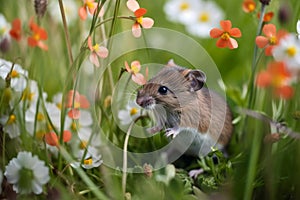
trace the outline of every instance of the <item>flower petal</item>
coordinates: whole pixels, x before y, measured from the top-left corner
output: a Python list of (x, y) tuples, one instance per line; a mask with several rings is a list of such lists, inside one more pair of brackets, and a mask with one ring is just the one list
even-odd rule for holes
[(100, 46), (99, 49), (100, 50), (96, 52), (98, 56), (102, 58), (106, 58), (108, 56), (108, 52), (109, 53), (107, 48), (102, 46)]
[(88, 46), (91, 51), (93, 51), (92, 39), (90, 35), (88, 38), (87, 44), (88, 42)]
[(239, 28), (232, 28), (229, 32), (230, 36), (237, 37), (241, 37), (242, 35), (242, 34)]
[(48, 50), (48, 46), (41, 41), (38, 41), (37, 46), (46, 51)]
[(86, 20), (87, 16), (87, 12), (85, 7), (80, 7), (78, 11), (78, 14), (81, 20)]
[(63, 133), (63, 141), (65, 142), (69, 142), (70, 141), (72, 137), (72, 133), (68, 130), (65, 130)]
[(28, 37), (27, 41), (29, 46), (33, 47), (37, 46), (38, 42), (32, 37)]
[(97, 67), (99, 67), (100, 66), (97, 54), (95, 53), (91, 53), (89, 57), (90, 62), (92, 63)]
[(143, 17), (142, 24), (141, 22), (142, 27), (146, 29), (151, 28), (154, 24), (154, 20), (151, 18), (145, 17), (144, 19)]
[(266, 24), (265, 26), (264, 24), (263, 30), (262, 30), (264, 34), (268, 37), (272, 37), (272, 36), (276, 35), (276, 26), (272, 24)]
[(141, 8), (137, 9), (134, 13), (134, 14), (137, 18), (140, 17), (141, 17), (147, 13), (147, 10), (144, 8)]
[(141, 28), (139, 24), (137, 23), (135, 23), (132, 27), (132, 32), (133, 36), (137, 38), (141, 36)]
[(213, 28), (210, 32), (210, 37), (214, 38), (218, 38), (222, 36), (220, 35), (222, 35), (224, 31), (218, 28)]
[(136, 83), (140, 85), (144, 85), (146, 83), (146, 79), (144, 77), (141, 73), (137, 73), (132, 75), (132, 80)]
[(68, 112), (68, 116), (72, 119), (79, 119), (80, 115), (80, 110), (78, 109), (72, 109)]
[(285, 99), (289, 99), (293, 97), (294, 93), (294, 91), (292, 87), (287, 85), (285, 86), (283, 86), (275, 89), (275, 95), (279, 96)]
[(225, 32), (229, 32), (231, 29), (232, 25), (230, 20), (222, 20), (221, 22), (220, 20), (220, 25)]
[(45, 137), (45, 141), (48, 145), (53, 146), (58, 146), (58, 136), (53, 132), (48, 132), (50, 133), (46, 133), (44, 137)]
[(134, 12), (138, 9), (140, 8), (139, 3), (135, 0), (128, 0), (126, 4), (128, 9), (132, 11), (133, 12)]
[(263, 36), (257, 36), (255, 41), (257, 46), (260, 48), (264, 48), (265, 46), (269, 44), (269, 42), (268, 38), (267, 38)]
[(134, 67), (136, 70), (136, 72), (139, 72), (141, 67), (141, 65), (139, 61), (135, 60), (136, 61), (132, 61), (131, 64), (131, 69)]
[(238, 44), (236, 40), (232, 38), (229, 38), (228, 42), (228, 46), (231, 50), (232, 49), (238, 48)]
[(127, 72), (131, 73), (131, 70), (126, 60), (125, 62), (125, 67), (127, 71)]
[(80, 101), (79, 99), (80, 104), (80, 108), (87, 109), (91, 106), (90, 105), (89, 101), (85, 95), (80, 95)]
[(216, 44), (217, 47), (222, 48), (228, 47), (228, 40), (219, 39)]

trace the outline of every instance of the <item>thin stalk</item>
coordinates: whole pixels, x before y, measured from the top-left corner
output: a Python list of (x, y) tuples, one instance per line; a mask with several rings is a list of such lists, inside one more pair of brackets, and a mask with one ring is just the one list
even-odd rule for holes
[[(249, 162), (245, 188), (244, 199), (245, 200), (251, 200), (254, 187), (254, 183), (256, 175), (257, 164), (259, 156), (261, 140), (261, 132), (260, 125), (256, 124), (253, 132), (254, 134), (251, 146), (251, 150)], [(254, 86), (254, 79), (257, 66), (257, 56), (258, 48), (256, 44), (255, 44), (252, 62), (252, 72), (250, 82), (248, 88), (249, 93), (248, 100), (248, 108), (251, 109), (254, 107), (256, 98), (256, 89)], [(256, 34), (256, 38), (261, 33), (265, 11), (266, 6), (263, 3), (261, 6), (261, 13), (258, 25), (258, 29)]]
[(128, 165), (127, 160), (128, 162), (127, 157), (128, 143), (130, 135), (132, 129), (134, 124), (135, 124), (135, 121), (133, 121), (130, 125), (126, 134), (124, 143), (123, 152), (123, 165), (122, 170), (123, 168), (122, 172), (123, 170), (122, 179), (122, 188), (123, 194), (125, 197), (126, 189), (127, 173), (127, 163)]
[(67, 25), (66, 18), (64, 10), (64, 8), (62, 0), (58, 0), (60, 8), (60, 10), (62, 18), (63, 23), (64, 31), (65, 34), (67, 47), (68, 53), (70, 64), (71, 65), (72, 65), (74, 60), (73, 59), (72, 51), (71, 46), (70, 38)]

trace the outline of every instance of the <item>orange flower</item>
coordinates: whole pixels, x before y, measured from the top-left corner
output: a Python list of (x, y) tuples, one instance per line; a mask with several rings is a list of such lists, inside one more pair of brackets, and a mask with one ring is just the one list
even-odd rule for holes
[[(263, 22), (270, 22), (274, 15), (274, 13), (273, 12), (269, 12), (265, 14), (263, 18)], [(260, 11), (257, 15), (258, 18), (260, 18)]]
[(271, 62), (270, 64), (269, 62), (267, 69), (262, 71), (257, 75), (256, 79), (256, 83), (258, 87), (265, 88), (270, 87), (273, 89), (273, 93), (277, 96), (287, 99), (291, 98), (293, 96), (294, 92), (292, 87), (288, 85), (291, 79), (291, 75), (289, 71), (286, 68), (286, 66), (284, 62)]
[(265, 55), (269, 56), (272, 55), (273, 48), (278, 44), (280, 39), (287, 35), (287, 32), (283, 30), (278, 31), (278, 33), (276, 33), (276, 26), (272, 24), (265, 24), (262, 31), (266, 37), (264, 36), (257, 36), (256, 39), (256, 43), (259, 48), (265, 48)]
[(20, 41), (21, 37), (21, 30), (22, 32), (21, 25), (21, 20), (19, 18), (15, 19), (12, 23), (12, 28), (9, 32), (10, 36), (18, 41)]
[(213, 28), (210, 32), (210, 36), (213, 38), (219, 38), (219, 39), (216, 44), (218, 46), (216, 47), (223, 48), (228, 47), (229, 49), (233, 49), (238, 47), (238, 44), (236, 40), (230, 37), (241, 37), (241, 31), (237, 28), (232, 28), (232, 25), (230, 20), (222, 20), (220, 23), (220, 25), (222, 29), (217, 28)]
[(256, 3), (252, 0), (244, 0), (242, 6), (243, 11), (247, 13), (249, 13), (254, 11), (256, 7)]
[(67, 108), (71, 108), (69, 112), (68, 111), (68, 116), (73, 119), (79, 119), (80, 115), (80, 110), (78, 109), (82, 108), (85, 109), (89, 108), (90, 104), (87, 98), (83, 95), (79, 94), (79, 92), (72, 90), (70, 90), (67, 96), (66, 102), (66, 106)]
[[(48, 145), (53, 146), (57, 146), (58, 148), (59, 144), (59, 139), (56, 133), (54, 132), (48, 132), (50, 133), (46, 133), (44, 139), (45, 137), (45, 141)], [(68, 142), (70, 141), (72, 137), (72, 133), (68, 130), (65, 130), (63, 133), (63, 142)]]
[(44, 50), (48, 50), (48, 46), (41, 41), (43, 40), (47, 40), (48, 36), (47, 37), (47, 32), (42, 28), (41, 28), (35, 23), (34, 22), (32, 17), (29, 24), (30, 29), (32, 32), (32, 36), (28, 37), (28, 45), (32, 47), (38, 46), (39, 47)]
[(133, 61), (130, 66), (129, 66), (127, 62), (125, 60), (125, 67), (127, 72), (131, 73), (132, 77), (132, 80), (136, 83), (140, 85), (144, 85), (146, 82), (146, 81), (148, 74), (148, 68), (146, 68), (146, 78), (142, 75), (144, 74), (139, 73), (139, 72), (141, 68), (140, 62), (138, 61)]
[(141, 8), (136, 0), (128, 0), (127, 2), (127, 6), (129, 10), (133, 11), (136, 19), (136, 20), (132, 27), (132, 32), (134, 37), (140, 37), (141, 35), (141, 27), (147, 29), (152, 27), (154, 23), (154, 20), (150, 18), (146, 17), (142, 17), (147, 13), (147, 10), (145, 8)]
[(98, 4), (98, 3), (95, 2), (95, 0), (84, 0), (84, 4), (79, 8), (78, 13), (80, 17), (82, 20), (86, 20), (87, 16), (87, 11), (88, 9), (89, 13), (93, 15), (95, 12), (97, 8)]

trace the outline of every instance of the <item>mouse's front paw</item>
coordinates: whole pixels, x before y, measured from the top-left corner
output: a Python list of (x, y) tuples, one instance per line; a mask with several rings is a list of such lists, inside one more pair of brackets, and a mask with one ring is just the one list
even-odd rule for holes
[(166, 135), (168, 137), (172, 136), (172, 138), (175, 138), (179, 133), (180, 132), (178, 128), (169, 128), (167, 129), (166, 130), (165, 136)]

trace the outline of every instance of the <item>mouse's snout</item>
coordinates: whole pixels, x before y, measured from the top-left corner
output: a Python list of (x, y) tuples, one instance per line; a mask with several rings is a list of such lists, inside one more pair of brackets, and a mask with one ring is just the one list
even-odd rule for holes
[(148, 95), (140, 95), (140, 93), (139, 91), (136, 99), (136, 103), (140, 106), (144, 108), (150, 108), (153, 104), (154, 106), (155, 101), (154, 101), (153, 97), (152, 97)]

